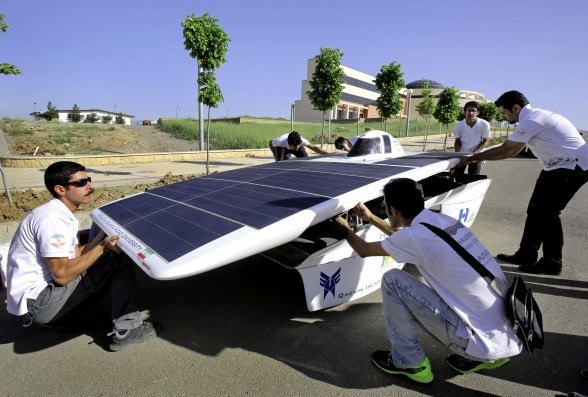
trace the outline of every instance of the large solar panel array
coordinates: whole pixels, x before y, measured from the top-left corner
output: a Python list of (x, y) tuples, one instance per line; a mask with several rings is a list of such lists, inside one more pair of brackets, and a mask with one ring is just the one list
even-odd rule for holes
[(455, 153), (429, 154), (406, 156), (401, 159), (386, 160), (375, 164), (306, 161), (292, 160), (238, 169), (180, 182), (151, 190), (101, 207), (103, 212), (149, 246), (165, 259), (171, 261), (203, 245), (244, 226), (260, 229), (293, 214), (377, 180), (388, 178), (407, 170), (407, 166), (412, 167), (422, 166), (455, 156)]

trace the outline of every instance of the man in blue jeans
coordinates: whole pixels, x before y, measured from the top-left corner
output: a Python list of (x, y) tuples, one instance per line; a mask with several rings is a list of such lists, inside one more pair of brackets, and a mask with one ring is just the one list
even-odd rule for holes
[(43, 325), (54, 325), (66, 318), (75, 322), (79, 321), (78, 313), (85, 305), (96, 301), (108, 293), (111, 299), (112, 338), (109, 347), (111, 351), (119, 351), (134, 344), (153, 338), (157, 335), (156, 326), (152, 323), (142, 321), (136, 302), (136, 284), (132, 263), (117, 247), (118, 236), (107, 236), (102, 232), (87, 244), (80, 244), (78, 237), (78, 222), (72, 213), (82, 205), (90, 202), (95, 189), (83, 165), (74, 162), (60, 161), (50, 165), (45, 172), (44, 178), (46, 187), (53, 196), (49, 202), (36, 208), (23, 219), (13, 237), (7, 259), (7, 311), (23, 318), (23, 325), (27, 326), (34, 322)]
[(360, 218), (378, 228), (389, 236), (381, 242), (367, 242), (356, 235), (343, 218), (338, 217), (337, 221), (351, 247), (362, 257), (371, 256), (391, 256), (395, 261), (415, 264), (429, 286), (402, 270), (394, 269), (386, 272), (382, 279), (382, 291), (387, 334), (391, 345), (391, 350), (377, 350), (372, 353), (372, 361), (380, 369), (389, 374), (403, 375), (417, 382), (426, 383), (433, 381), (431, 365), (418, 339), (417, 326), (418, 324), (453, 352), (447, 356), (448, 365), (460, 374), (501, 367), (508, 362), (510, 357), (520, 353), (523, 347), (506, 316), (505, 302), (475, 270), (449, 245), (421, 223), (428, 223), (446, 231), (496, 277), (507, 281), (497, 262), (469, 229), (453, 218), (425, 209), (422, 189), (414, 180), (401, 178), (389, 182), (384, 188), (384, 205), (388, 220), (375, 216), (362, 202), (356, 206), (355, 211)]
[[(588, 180), (588, 146), (579, 132), (569, 120), (558, 114), (545, 110), (531, 107), (526, 97), (518, 91), (508, 91), (501, 95), (495, 102), (504, 119), (512, 124), (519, 122), (517, 128), (500, 146), (462, 158), (456, 168), (486, 160), (496, 160), (514, 157), (527, 145), (543, 166), (527, 208), (527, 217), (519, 248), (513, 255), (498, 253), (497, 258), (506, 262), (520, 265), (519, 270), (526, 273), (556, 275), (562, 274), (562, 255), (564, 240), (560, 214), (575, 194)], [(538, 251), (542, 247), (543, 257), (538, 260)]]

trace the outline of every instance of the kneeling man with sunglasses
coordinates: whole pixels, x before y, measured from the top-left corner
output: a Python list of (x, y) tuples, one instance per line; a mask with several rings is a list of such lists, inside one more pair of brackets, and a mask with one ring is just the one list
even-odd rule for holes
[(118, 236), (108, 236), (102, 231), (91, 241), (84, 245), (78, 243), (78, 222), (73, 214), (80, 206), (91, 201), (94, 187), (83, 165), (74, 162), (60, 161), (49, 166), (44, 175), (45, 186), (53, 196), (49, 202), (36, 208), (22, 220), (12, 240), (8, 254), (7, 269), (7, 309), (11, 314), (22, 316), (24, 327), (34, 323), (58, 326), (65, 320), (69, 322), (79, 322), (84, 308), (108, 294), (111, 299), (112, 338), (109, 346), (111, 351), (119, 351), (129, 346), (155, 337), (157, 333), (154, 323), (143, 322), (136, 301), (136, 284), (132, 263), (117, 245)]

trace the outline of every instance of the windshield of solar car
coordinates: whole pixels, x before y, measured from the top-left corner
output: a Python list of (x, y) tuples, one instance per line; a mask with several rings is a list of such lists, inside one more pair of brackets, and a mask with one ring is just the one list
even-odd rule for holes
[(381, 146), (379, 138), (359, 138), (347, 155), (348, 157), (363, 156), (373, 154), (381, 154)]

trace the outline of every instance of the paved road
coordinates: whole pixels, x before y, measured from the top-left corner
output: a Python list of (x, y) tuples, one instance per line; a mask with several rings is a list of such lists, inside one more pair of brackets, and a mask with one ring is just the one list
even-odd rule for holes
[[(545, 348), (531, 355), (523, 353), (505, 367), (484, 373), (456, 376), (444, 363), (447, 351), (423, 333), (422, 341), (431, 360), (436, 378), (430, 385), (421, 385), (380, 373), (370, 364), (369, 351), (387, 347), (380, 294), (376, 293), (337, 308), (311, 313), (306, 311), (301, 282), (296, 272), (280, 268), (255, 257), (188, 279), (163, 282), (150, 279), (138, 270), (142, 303), (153, 319), (162, 322), (164, 330), (157, 339), (120, 353), (105, 352), (105, 332), (98, 328), (70, 334), (33, 326), (23, 330), (4, 308), (0, 309), (0, 388), (3, 396), (111, 396), (118, 395), (141, 396), (383, 396), (555, 396), (574, 390), (588, 395), (588, 384), (575, 373), (580, 366), (588, 367), (588, 270), (585, 263), (588, 228), (588, 187), (583, 187), (563, 214), (566, 239), (563, 276), (527, 276), (544, 314), (547, 343)], [(486, 164), (486, 171), (494, 180), (473, 229), (492, 253), (513, 252), (517, 246), (524, 220), (524, 210), (539, 169), (538, 161), (530, 159), (514, 159)], [(509, 276), (517, 269), (513, 266), (503, 265)]]

